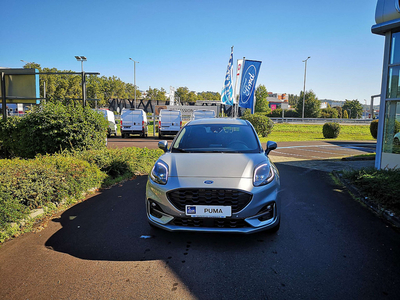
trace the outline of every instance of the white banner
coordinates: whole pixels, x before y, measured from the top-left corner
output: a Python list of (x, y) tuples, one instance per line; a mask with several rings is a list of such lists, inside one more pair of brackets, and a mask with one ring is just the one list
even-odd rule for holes
[(236, 80), (235, 84), (234, 95), (234, 103), (237, 103), (237, 95), (239, 94), (239, 90), (238, 90), (240, 87), (238, 83), (240, 82), (241, 75), (242, 73), (243, 59), (238, 59), (237, 62)]

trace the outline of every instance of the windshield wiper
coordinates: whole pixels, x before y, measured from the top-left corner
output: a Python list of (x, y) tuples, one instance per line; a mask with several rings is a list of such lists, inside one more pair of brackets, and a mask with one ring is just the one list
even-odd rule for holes
[(184, 153), (188, 153), (190, 151), (185, 150), (187, 149), (177, 148), (173, 148), (174, 152), (176, 149), (176, 151)]

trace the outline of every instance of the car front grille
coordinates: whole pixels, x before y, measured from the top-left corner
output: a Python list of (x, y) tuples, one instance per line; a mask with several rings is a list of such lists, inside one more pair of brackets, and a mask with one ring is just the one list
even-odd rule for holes
[(240, 211), (249, 204), (252, 198), (252, 194), (244, 191), (231, 189), (177, 189), (171, 191), (167, 193), (168, 200), (180, 211), (185, 211), (185, 205), (208, 205), (231, 206), (232, 210), (232, 213), (236, 213)]
[(218, 219), (210, 218), (205, 218), (201, 219), (197, 218), (174, 218), (169, 224), (171, 225), (189, 227), (203, 227), (214, 228), (237, 228), (252, 227), (242, 219), (228, 219), (222, 218)]

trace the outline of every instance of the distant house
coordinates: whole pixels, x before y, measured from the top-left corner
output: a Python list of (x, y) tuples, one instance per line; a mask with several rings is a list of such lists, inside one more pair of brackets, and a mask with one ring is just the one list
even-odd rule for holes
[(268, 96), (267, 99), (269, 103), (269, 108), (270, 106), (271, 110), (274, 110), (278, 108), (282, 108), (286, 109), (289, 108), (288, 99), (288, 94), (284, 93), (282, 94), (270, 92), (268, 92)]

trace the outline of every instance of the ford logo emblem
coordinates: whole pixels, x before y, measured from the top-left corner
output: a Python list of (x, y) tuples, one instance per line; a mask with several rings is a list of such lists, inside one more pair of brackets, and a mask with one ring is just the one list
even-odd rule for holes
[(206, 184), (211, 184), (214, 182), (210, 180), (207, 180), (203, 182)]

